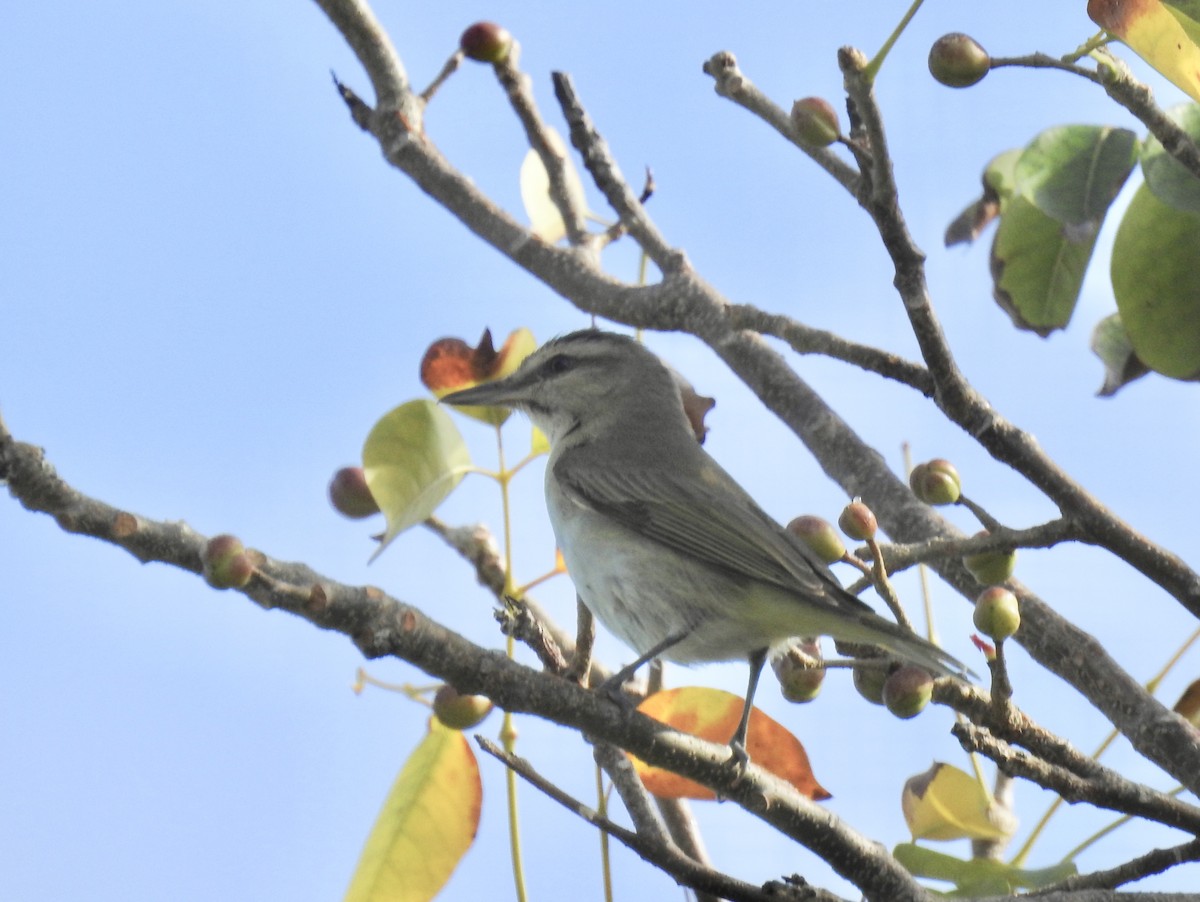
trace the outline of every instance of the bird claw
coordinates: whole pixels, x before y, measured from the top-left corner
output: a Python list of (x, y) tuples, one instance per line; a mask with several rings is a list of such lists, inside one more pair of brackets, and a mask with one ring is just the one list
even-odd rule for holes
[(624, 690), (625, 679), (624, 675), (619, 673), (600, 684), (596, 690), (624, 711), (629, 712), (637, 707), (636, 703)]
[(750, 757), (743, 743), (735, 738), (730, 742), (729, 746), (731, 753), (730, 758), (725, 762), (725, 766), (731, 769), (739, 780), (744, 775), (750, 762)]

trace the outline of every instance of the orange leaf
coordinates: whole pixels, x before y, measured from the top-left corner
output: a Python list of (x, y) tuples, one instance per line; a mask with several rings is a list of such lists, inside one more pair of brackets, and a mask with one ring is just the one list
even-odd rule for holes
[[(728, 743), (737, 727), (744, 703), (743, 699), (731, 693), (699, 687), (685, 687), (659, 692), (647, 698), (639, 707), (639, 711), (678, 730), (718, 744)], [(751, 713), (746, 745), (751, 760), (773, 774), (789, 782), (802, 794), (814, 800), (823, 800), (831, 797), (813, 776), (806, 752), (799, 740), (777, 722), (755, 707)], [(648, 791), (660, 798), (714, 799), (713, 791), (675, 773), (648, 765), (631, 755), (632, 760)]]
[[(520, 364), (536, 347), (536, 341), (528, 329), (522, 328), (511, 333), (498, 351), (494, 347), (490, 329), (485, 329), (477, 346), (473, 348), (462, 339), (449, 337), (436, 340), (427, 350), (420, 364), (420, 380), (439, 399), (450, 393), (503, 378), (516, 371)], [(460, 407), (458, 411), (499, 426), (506, 420), (510, 412), (504, 408)]]

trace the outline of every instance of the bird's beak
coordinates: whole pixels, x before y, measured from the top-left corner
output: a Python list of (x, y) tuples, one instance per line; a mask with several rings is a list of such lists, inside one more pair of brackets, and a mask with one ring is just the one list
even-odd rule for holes
[(442, 397), (440, 402), (458, 406), (495, 406), (512, 407), (524, 401), (526, 393), (523, 386), (512, 378), (512, 377), (481, 384), (471, 388), (451, 393)]

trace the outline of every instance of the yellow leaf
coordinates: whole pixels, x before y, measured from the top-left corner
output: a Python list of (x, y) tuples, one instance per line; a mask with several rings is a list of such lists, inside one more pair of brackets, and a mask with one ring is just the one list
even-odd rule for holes
[(1194, 727), (1200, 727), (1200, 680), (1196, 680), (1189, 685), (1175, 705), (1173, 710), (1189, 721)]
[[(718, 744), (728, 743), (737, 727), (744, 703), (742, 698), (724, 691), (699, 687), (683, 687), (656, 693), (643, 701), (637, 710), (678, 730)], [(790, 783), (802, 794), (815, 800), (829, 799), (830, 795), (815, 779), (802, 743), (780, 724), (755, 707), (751, 712), (746, 747), (752, 762)], [(648, 765), (630, 754), (632, 761), (648, 791), (661, 798), (714, 799), (713, 791), (673, 772)]]
[(965, 837), (986, 840), (1004, 839), (1012, 833), (1009, 825), (999, 821), (1009, 819), (996, 810), (987, 791), (974, 777), (951, 765), (935, 762), (928, 771), (910, 778), (905, 785), (902, 796), (903, 814), (914, 839), (951, 840)]
[(474, 839), (479, 823), (482, 790), (476, 761), (465, 735), (430, 718), (428, 734), (408, 759), (393, 786), (366, 843), (344, 902), (424, 902), (433, 898), (445, 884)]
[(1087, 10), (1093, 21), (1118, 38), (1161, 74), (1194, 99), (1200, 102), (1200, 47), (1193, 38), (1200, 30), (1196, 22), (1190, 18), (1180, 4), (1165, 4), (1159, 0), (1089, 0)]
[(386, 414), (371, 430), (363, 447), (363, 469), (370, 492), (387, 518), (387, 529), (379, 546), (371, 557), (372, 561), (402, 531), (427, 518), (457, 485), (472, 466), (466, 445), (448, 413), (431, 401), (423, 399), (405, 403)]
[[(549, 175), (539, 155), (531, 148), (526, 155), (520, 169), (519, 180), (522, 201), (531, 224), (531, 231), (548, 243), (554, 244), (566, 236), (566, 227), (561, 214), (551, 197)], [(567, 191), (581, 209), (586, 209), (586, 200), (583, 185), (559, 134), (551, 128), (548, 134), (550, 144), (566, 163), (565, 179)]]

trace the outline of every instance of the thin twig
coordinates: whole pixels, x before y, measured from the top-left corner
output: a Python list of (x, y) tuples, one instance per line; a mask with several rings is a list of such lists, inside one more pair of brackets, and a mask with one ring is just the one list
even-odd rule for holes
[(576, 799), (543, 777), (523, 758), (509, 754), (484, 736), (475, 735), (476, 741), (482, 749), (503, 763), (532, 785), (582, 819), (612, 836), (681, 884), (700, 892), (711, 893), (725, 899), (752, 902), (772, 902), (776, 899), (758, 887), (720, 873), (689, 858), (676, 848), (660, 823), (660, 831), (651, 835), (628, 830), (599, 815), (595, 810)]

